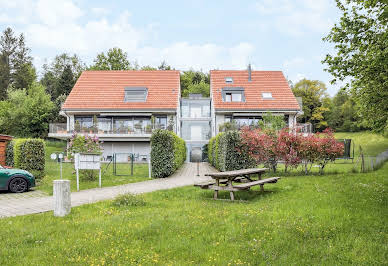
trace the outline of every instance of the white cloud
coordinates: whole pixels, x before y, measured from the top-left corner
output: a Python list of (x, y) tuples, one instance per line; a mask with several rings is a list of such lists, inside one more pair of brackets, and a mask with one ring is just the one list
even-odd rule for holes
[(97, 16), (104, 16), (110, 13), (110, 11), (108, 9), (99, 7), (95, 7), (91, 8), (92, 13), (96, 15)]
[(328, 8), (328, 0), (281, 0), (277, 1), (265, 0), (260, 0), (256, 2), (255, 7), (260, 16), (261, 23), (267, 24), (267, 27), (274, 28), (280, 32), (292, 35), (301, 35), (310, 32), (325, 32), (331, 27), (332, 23), (327, 14)]
[(240, 43), (231, 47), (222, 46), (210, 43), (204, 44), (191, 44), (187, 42), (177, 42), (163, 48), (159, 48), (145, 47), (133, 52), (130, 56), (135, 57), (141, 65), (157, 65), (162, 61), (166, 59), (167, 63), (180, 70), (188, 70), (189, 68), (200, 69), (207, 71), (211, 69), (225, 68), (232, 69), (238, 69), (245, 68), (249, 62), (249, 58), (253, 55), (254, 47), (248, 43)]
[(66, 0), (57, 1), (47, 0), (39, 0), (36, 4), (37, 15), (42, 22), (47, 25), (52, 26), (56, 26), (60, 24), (64, 24), (75, 21), (76, 19), (80, 17), (83, 13), (80, 8), (75, 5), (72, 1)]
[[(168, 64), (178, 69), (186, 70), (190, 68), (206, 70), (220, 68), (240, 69), (246, 67), (252, 57), (255, 48), (251, 43), (242, 42), (227, 46), (213, 43), (203, 43), (195, 44), (183, 41), (172, 42), (161, 47), (157, 46), (157, 39), (159, 26), (157, 22), (141, 27), (134, 27), (130, 20), (131, 16), (130, 11), (124, 10), (118, 16), (109, 20), (103, 16), (109, 11), (102, 8), (90, 8), (91, 12), (97, 16), (90, 16), (77, 4), (71, 0), (52, 1), (48, 0), (39, 0), (35, 2), (28, 2), (30, 10), (24, 10), (26, 22), (18, 30), (25, 33), (33, 52), (38, 50), (51, 51), (55, 53), (67, 52), (80, 54), (84, 58), (91, 60), (98, 53), (113, 47), (119, 47), (128, 53), (131, 60), (137, 60), (140, 65), (159, 65), (161, 61), (166, 60)], [(33, 55), (37, 65), (42, 65), (44, 56), (38, 53)], [(18, 14), (21, 6), (9, 4), (7, 0), (7, 8)], [(8, 20), (0, 10), (0, 19)], [(151, 40), (155, 45), (143, 45)]]

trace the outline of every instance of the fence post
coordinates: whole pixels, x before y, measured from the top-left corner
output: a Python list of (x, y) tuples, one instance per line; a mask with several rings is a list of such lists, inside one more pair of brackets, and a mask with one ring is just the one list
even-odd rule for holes
[(149, 178), (151, 178), (151, 154), (149, 154), (148, 159), (148, 166)]
[(70, 180), (55, 180), (54, 179), (53, 184), (54, 210), (54, 216), (58, 216), (61, 217), (65, 216), (69, 214), (71, 210), (71, 199), (70, 184)]

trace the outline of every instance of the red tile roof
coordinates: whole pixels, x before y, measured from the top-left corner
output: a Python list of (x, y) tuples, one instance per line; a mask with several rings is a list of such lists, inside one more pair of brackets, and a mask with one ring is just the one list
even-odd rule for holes
[[(178, 106), (178, 99), (180, 92), (180, 72), (175, 70), (171, 71), (135, 71), (84, 71), (79, 78), (71, 92), (62, 107), (62, 110), (77, 110), (81, 109), (92, 110), (106, 110), (119, 109), (123, 110), (130, 109), (176, 109)], [(148, 88), (148, 94), (146, 102), (124, 102), (124, 87), (144, 87)]]
[[(210, 71), (211, 87), (213, 98), (213, 104), (216, 110), (218, 109), (245, 110), (262, 110), (266, 111), (275, 110), (300, 110), (299, 104), (291, 90), (286, 79), (281, 71), (251, 71), (251, 81), (248, 81), (248, 70), (241, 71), (213, 70)], [(225, 87), (244, 87), (245, 102), (223, 102), (221, 90)], [(271, 92), (273, 99), (262, 99), (262, 92)], [(233, 83), (225, 83), (225, 77), (233, 77)]]

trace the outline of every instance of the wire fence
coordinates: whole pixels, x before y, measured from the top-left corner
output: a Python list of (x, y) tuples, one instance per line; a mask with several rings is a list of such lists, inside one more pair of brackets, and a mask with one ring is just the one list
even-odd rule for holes
[(367, 172), (376, 170), (380, 168), (384, 163), (384, 162), (388, 161), (388, 150), (381, 153), (376, 156), (363, 155), (362, 152), (355, 162), (353, 167), (353, 171), (356, 172)]

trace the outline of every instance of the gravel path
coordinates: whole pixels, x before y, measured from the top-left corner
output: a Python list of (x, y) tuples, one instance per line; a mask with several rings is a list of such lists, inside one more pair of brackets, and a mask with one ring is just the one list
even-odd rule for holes
[[(147, 181), (140, 182), (111, 187), (89, 189), (71, 193), (71, 197), (72, 207), (98, 202), (99, 201), (112, 199), (121, 194), (129, 193), (138, 194), (167, 189), (191, 185), (195, 183), (202, 182), (210, 179), (209, 177), (205, 177), (204, 174), (216, 171), (216, 170), (206, 163), (200, 163), (200, 176), (197, 176), (197, 167), (195, 163), (185, 163), (178, 171), (168, 178), (160, 179), (154, 179)], [(53, 210), (53, 197), (47, 195), (40, 191), (30, 191), (30, 192), (18, 194), (4, 193), (0, 193), (0, 218), (23, 215), (45, 212)]]

